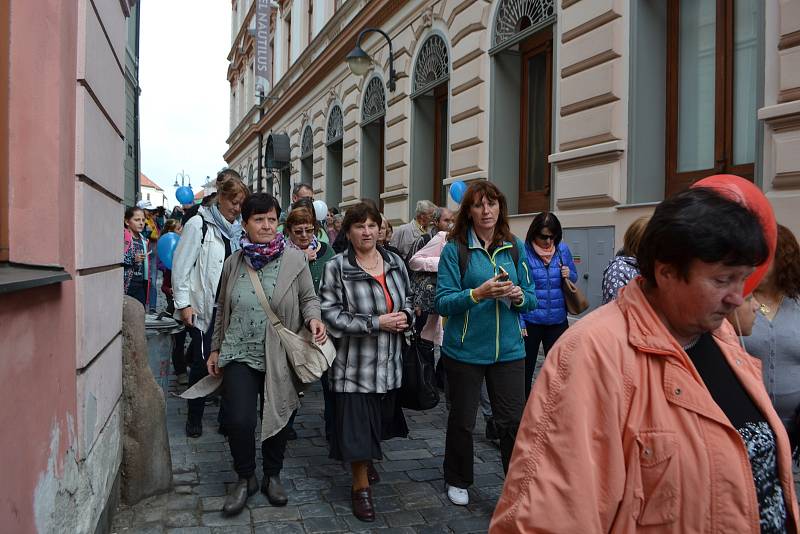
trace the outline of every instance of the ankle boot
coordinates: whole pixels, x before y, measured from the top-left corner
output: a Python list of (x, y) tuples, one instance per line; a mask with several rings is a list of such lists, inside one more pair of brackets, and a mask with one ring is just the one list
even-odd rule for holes
[(367, 487), (368, 488), (357, 489), (353, 489), (351, 494), (353, 514), (359, 520), (366, 522), (373, 522), (375, 519), (375, 513), (372, 499), (371, 488)]
[(249, 478), (240, 478), (226, 498), (223, 508), (223, 513), (227, 516), (237, 515), (242, 511), (246, 504), (248, 497), (254, 494), (258, 491), (258, 483), (256, 475), (254, 474)]
[(262, 483), (261, 490), (267, 497), (269, 502), (274, 506), (286, 506), (288, 499), (286, 492), (278, 475), (273, 476), (265, 476)]

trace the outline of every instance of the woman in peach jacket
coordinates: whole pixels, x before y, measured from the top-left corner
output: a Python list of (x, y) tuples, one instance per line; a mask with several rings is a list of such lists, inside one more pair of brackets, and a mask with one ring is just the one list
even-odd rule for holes
[(520, 427), (505, 485), (489, 529), (491, 533), (534, 532), (571, 533), (760, 533), (797, 532), (798, 514), (788, 438), (762, 384), (760, 363), (741, 349), (731, 325), (723, 319), (743, 302), (742, 292), (746, 277), (769, 256), (766, 241), (754, 213), (708, 189), (698, 188), (677, 195), (658, 206), (644, 234), (639, 259), (643, 274), (622, 290), (618, 299), (587, 316), (565, 334), (551, 351), (527, 404)]

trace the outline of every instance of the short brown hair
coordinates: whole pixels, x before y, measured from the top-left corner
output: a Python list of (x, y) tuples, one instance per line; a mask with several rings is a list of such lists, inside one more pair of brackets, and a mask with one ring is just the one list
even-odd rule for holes
[(777, 226), (777, 244), (772, 273), (775, 286), (778, 289), (787, 297), (794, 299), (800, 298), (800, 247), (796, 238), (788, 228), (779, 224)]
[(643, 216), (638, 218), (629, 226), (624, 235), (623, 248), (623, 253), (627, 256), (636, 257), (638, 253), (641, 240), (650, 218), (649, 216)]
[(347, 234), (349, 231), (352, 225), (365, 222), (369, 219), (371, 220), (380, 226), (382, 222), (382, 218), (380, 213), (372, 203), (362, 202), (348, 208), (343, 221), (341, 231)]
[(455, 218), (455, 222), (448, 238), (468, 246), (467, 234), (472, 223), (470, 215), (470, 208), (475, 204), (481, 201), (484, 197), (490, 200), (497, 200), (500, 208), (492, 244), (498, 245), (505, 241), (515, 242), (515, 238), (510, 230), (508, 222), (508, 211), (506, 198), (496, 185), (484, 180), (473, 182), (464, 194), (458, 211)]
[(315, 233), (318, 229), (318, 223), (312, 213), (307, 208), (295, 208), (290, 211), (285, 223), (285, 233), (288, 233), (295, 225), (308, 224), (313, 225)]

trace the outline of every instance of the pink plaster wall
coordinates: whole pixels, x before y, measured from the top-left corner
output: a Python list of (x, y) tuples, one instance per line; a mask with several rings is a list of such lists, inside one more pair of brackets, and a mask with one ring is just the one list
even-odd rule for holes
[[(74, 275), (74, 181), (77, 21), (77, 3), (58, 0), (3, 0), (11, 2), (9, 137), (10, 258), (13, 262), (61, 265)], [(5, 295), (0, 300), (0, 342), (3, 371), (0, 375), (0, 449), (4, 459), (0, 466), (0, 530), (18, 533), (35, 532), (33, 502), (36, 485), (51, 456), (61, 459), (74, 444), (76, 412), (75, 341), (75, 290), (73, 281)], [(51, 434), (56, 427), (60, 434), (59, 451), (50, 451)]]

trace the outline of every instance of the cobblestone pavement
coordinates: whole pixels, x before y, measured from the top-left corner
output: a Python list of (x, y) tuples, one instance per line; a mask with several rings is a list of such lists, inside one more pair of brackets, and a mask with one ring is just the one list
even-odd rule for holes
[(150, 498), (132, 507), (120, 507), (115, 514), (112, 533), (173, 533), (177, 534), (248, 533), (397, 532), (408, 533), (450, 533), (485, 532), (503, 484), (502, 470), (498, 448), (484, 437), (484, 422), (479, 414), (474, 435), (475, 484), (470, 489), (470, 504), (466, 507), (453, 506), (445, 496), (442, 469), (447, 412), (443, 401), (434, 409), (424, 412), (406, 411), (410, 433), (408, 439), (394, 439), (383, 443), (384, 460), (375, 464), (382, 481), (372, 488), (377, 515), (375, 523), (363, 523), (353, 517), (349, 498), (351, 479), (349, 472), (338, 462), (328, 458), (328, 447), (323, 435), (323, 407), (321, 390), (318, 383), (305, 397), (295, 422), (298, 439), (288, 444), (282, 479), (289, 493), (289, 504), (284, 507), (272, 507), (261, 492), (250, 498), (246, 509), (237, 517), (225, 518), (220, 511), (228, 488), (236, 479), (226, 441), (217, 431), (217, 406), (207, 406), (204, 417), (204, 434), (197, 440), (185, 437), (186, 402), (172, 396), (167, 400), (167, 420), (172, 457), (174, 487), (170, 493)]

